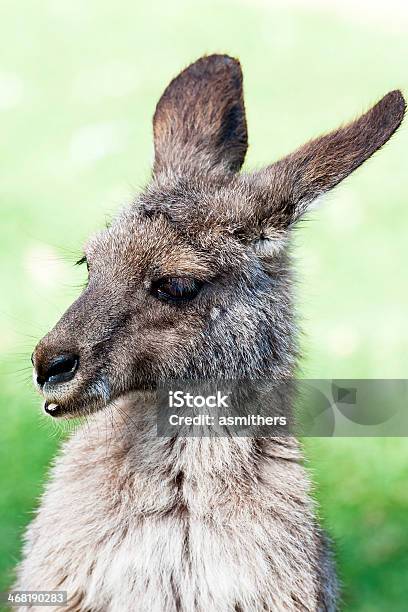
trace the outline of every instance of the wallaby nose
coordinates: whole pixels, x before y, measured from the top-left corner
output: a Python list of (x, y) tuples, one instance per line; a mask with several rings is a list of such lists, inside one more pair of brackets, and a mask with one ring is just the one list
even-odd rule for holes
[(53, 358), (47, 362), (40, 361), (36, 363), (36, 368), (37, 382), (41, 387), (46, 383), (53, 384), (57, 384), (70, 381), (74, 378), (79, 364), (79, 358), (76, 354), (61, 354)]

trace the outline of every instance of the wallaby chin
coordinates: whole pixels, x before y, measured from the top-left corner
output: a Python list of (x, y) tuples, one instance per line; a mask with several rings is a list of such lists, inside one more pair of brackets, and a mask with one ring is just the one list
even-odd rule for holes
[[(194, 437), (157, 435), (157, 392), (167, 381), (252, 381), (255, 396), (265, 380), (284, 381), (294, 376), (298, 356), (296, 327), (293, 313), (291, 260), (288, 251), (292, 228), (309, 206), (357, 168), (389, 139), (402, 121), (406, 105), (400, 92), (391, 92), (361, 118), (306, 145), (259, 172), (239, 174), (248, 147), (240, 62), (225, 55), (210, 55), (189, 66), (169, 84), (158, 104), (153, 118), (155, 157), (151, 184), (106, 229), (87, 241), (81, 261), (89, 270), (88, 285), (56, 325), (38, 344), (33, 354), (34, 383), (45, 400), (45, 411), (56, 418), (95, 413), (63, 446), (53, 468), (35, 519), (26, 531), (23, 559), (18, 569), (18, 590), (67, 590), (70, 610), (100, 612), (186, 612), (335, 611), (337, 598), (337, 583), (328, 543), (317, 522), (315, 508), (298, 444), (293, 437)], [(277, 408), (284, 416), (291, 412), (291, 394), (280, 395)]]

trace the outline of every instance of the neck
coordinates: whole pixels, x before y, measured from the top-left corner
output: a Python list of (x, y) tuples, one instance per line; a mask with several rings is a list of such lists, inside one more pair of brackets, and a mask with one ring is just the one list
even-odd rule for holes
[[(235, 426), (191, 427), (177, 426), (163, 429), (163, 436), (158, 429), (158, 403), (156, 393), (144, 392), (129, 395), (113, 403), (109, 408), (111, 419), (102, 413), (97, 420), (105, 425), (111, 441), (116, 443), (120, 442), (134, 459), (136, 465), (142, 466), (143, 470), (168, 469), (172, 466), (181, 467), (189, 474), (228, 470), (240, 472), (244, 471), (266, 456), (272, 459), (293, 461), (300, 459), (299, 445), (295, 438), (287, 435), (287, 428), (276, 435), (272, 428), (253, 428), (239, 429)], [(266, 408), (262, 403), (263, 394), (254, 401), (250, 401), (246, 405), (242, 397), (238, 408), (231, 413), (233, 418), (256, 412), (264, 417), (271, 414), (271, 407)], [(290, 407), (290, 394), (274, 393), (273, 415), (289, 415)], [(209, 411), (209, 417), (218, 418), (221, 413), (216, 408), (215, 412)], [(183, 417), (183, 413), (179, 409), (176, 414)], [(193, 415), (190, 409), (188, 416)]]
[(270, 438), (234, 437), (184, 437), (177, 435), (170, 437), (158, 437), (157, 432), (156, 407), (151, 394), (139, 393), (122, 399), (109, 407), (110, 414), (98, 413), (91, 432), (84, 427), (82, 434), (87, 444), (101, 449), (107, 460), (114, 462), (118, 488), (129, 491), (133, 510), (148, 515), (160, 516), (175, 513), (201, 517), (212, 511), (223, 514), (227, 504), (237, 503), (236, 508), (255, 495), (262, 507), (262, 498), (269, 499), (276, 496), (276, 505), (286, 496), (290, 499), (295, 485), (298, 493), (306, 503), (309, 486), (301, 461), (301, 454), (296, 440), (290, 437)]

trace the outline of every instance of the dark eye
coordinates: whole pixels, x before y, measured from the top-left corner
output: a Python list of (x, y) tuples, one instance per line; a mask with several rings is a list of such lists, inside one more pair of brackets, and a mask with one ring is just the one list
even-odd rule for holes
[(192, 300), (196, 297), (202, 286), (203, 282), (196, 279), (185, 277), (164, 277), (152, 282), (152, 294), (159, 299), (172, 302), (180, 302)]
[(87, 260), (86, 256), (84, 256), (79, 259), (79, 260), (75, 262), (75, 265), (79, 266), (85, 264), (89, 273), (89, 264)]

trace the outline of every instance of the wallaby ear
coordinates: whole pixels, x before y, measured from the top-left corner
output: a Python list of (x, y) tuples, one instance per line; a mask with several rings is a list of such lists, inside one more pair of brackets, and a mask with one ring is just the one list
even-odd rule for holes
[(167, 87), (157, 105), (153, 121), (155, 155), (154, 166), (154, 173), (169, 169), (183, 172), (190, 167), (205, 172), (219, 166), (229, 171), (238, 171), (243, 163), (247, 148), (247, 132), (242, 84), (242, 72), (238, 61), (226, 55), (211, 55), (200, 59), (181, 72)]
[(258, 194), (255, 216), (262, 225), (268, 225), (279, 228), (286, 227), (298, 219), (305, 211), (311, 202), (334, 187), (364, 162), (390, 138), (402, 122), (406, 106), (404, 99), (400, 91), (391, 91), (365, 114), (350, 124), (326, 135), (311, 141), (288, 156), (265, 169), (255, 173), (249, 177), (251, 188), (257, 190)]

